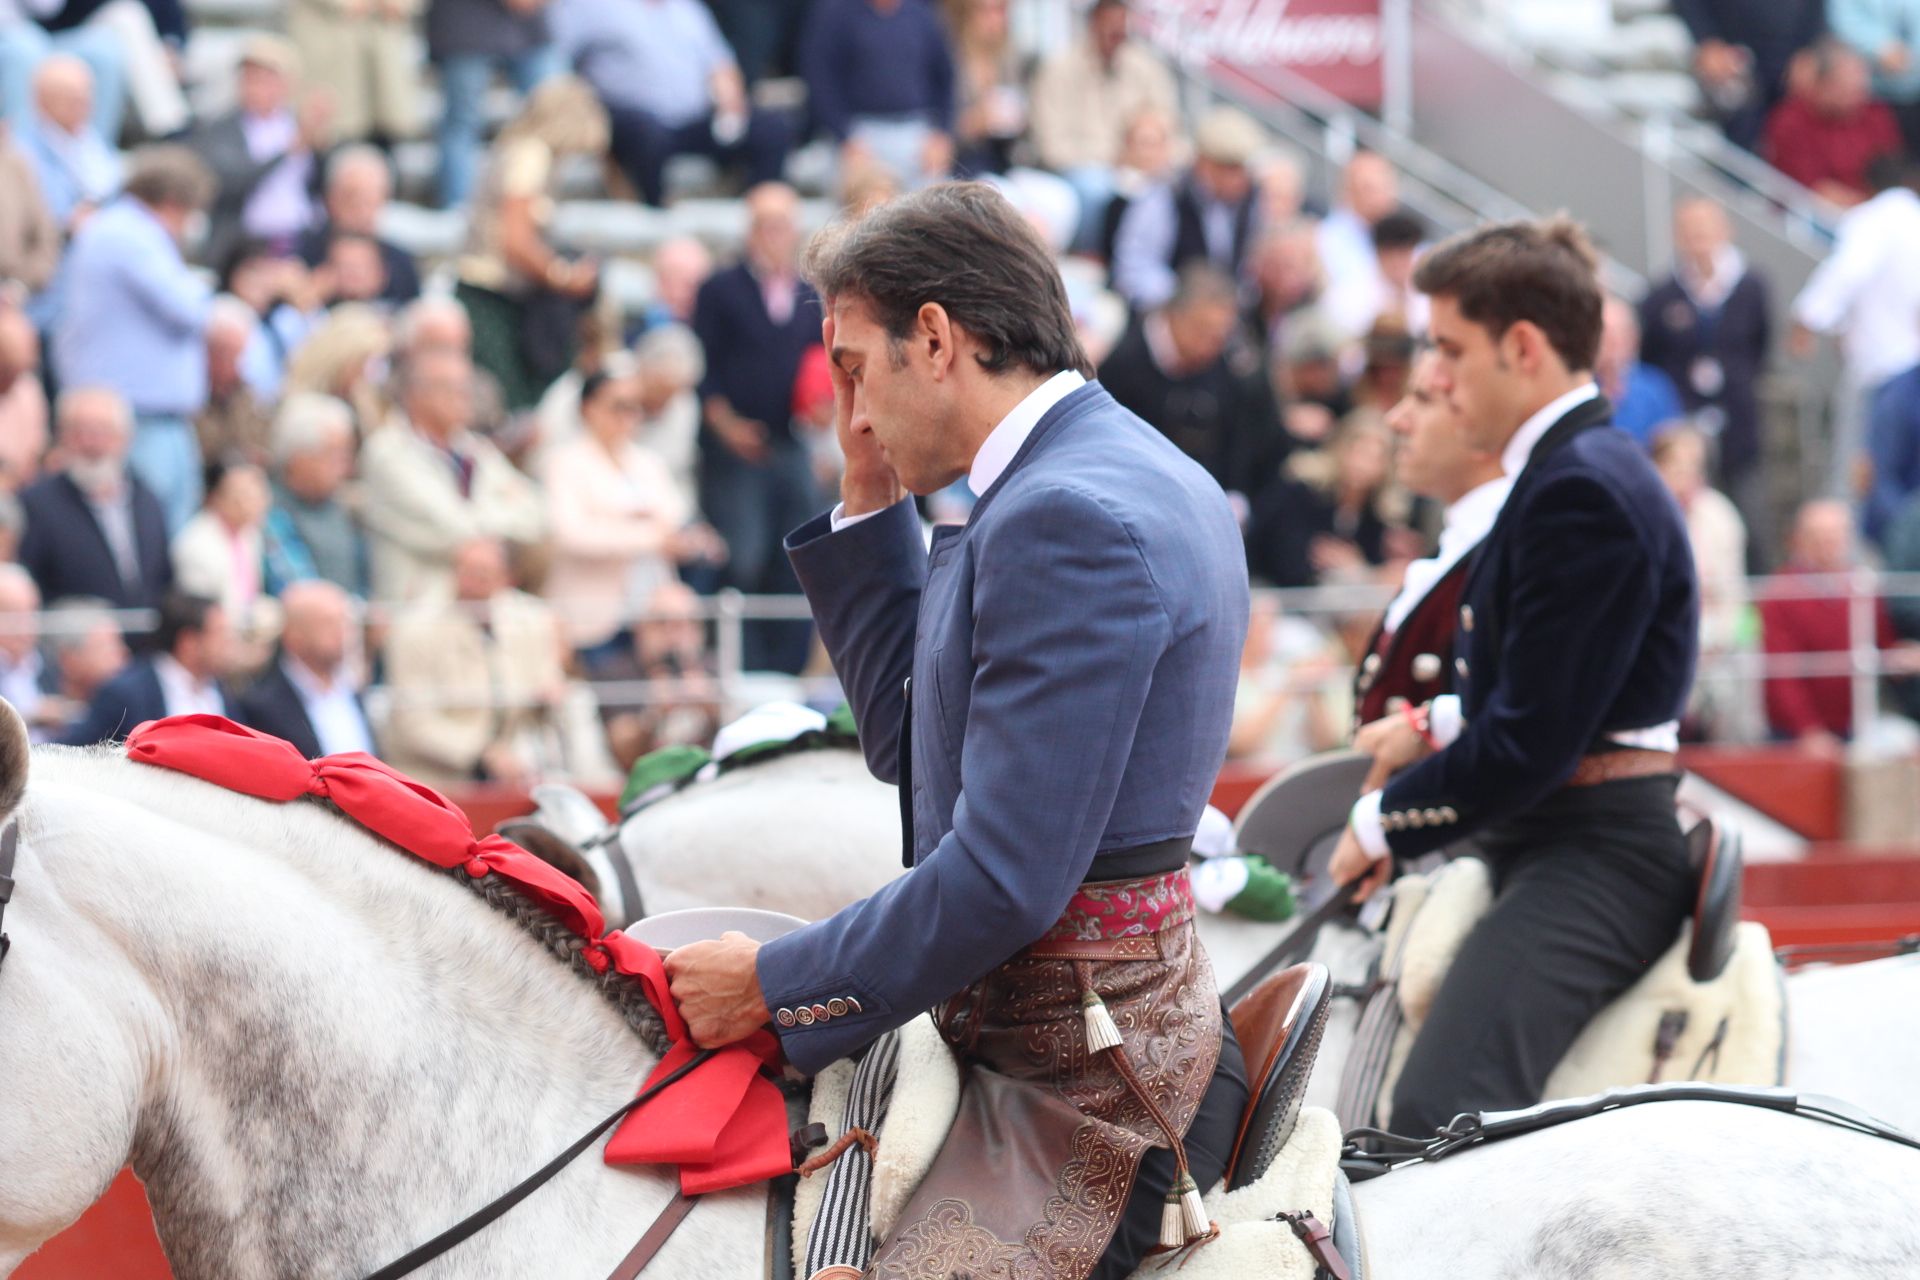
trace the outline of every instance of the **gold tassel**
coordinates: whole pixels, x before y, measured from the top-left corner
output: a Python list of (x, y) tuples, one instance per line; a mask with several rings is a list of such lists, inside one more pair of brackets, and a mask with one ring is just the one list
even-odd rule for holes
[(1169, 1193), (1164, 1201), (1159, 1237), (1159, 1247), (1169, 1250), (1181, 1249), (1187, 1243), (1188, 1235), (1184, 1221), (1184, 1213), (1181, 1194), (1177, 1187), (1175, 1191)]
[(1122, 1043), (1119, 1031), (1108, 1009), (1097, 993), (1089, 988), (1081, 995), (1087, 1042), (1092, 1053), (1098, 1053), (1118, 1048)]
[(1198, 1187), (1189, 1174), (1182, 1179), (1180, 1202), (1183, 1214), (1185, 1229), (1189, 1240), (1206, 1236), (1212, 1231), (1212, 1225)]

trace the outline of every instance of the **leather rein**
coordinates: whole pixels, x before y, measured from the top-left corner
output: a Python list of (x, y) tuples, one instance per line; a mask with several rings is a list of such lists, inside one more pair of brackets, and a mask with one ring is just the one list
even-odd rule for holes
[[(5, 908), (9, 904), (15, 884), (13, 877), (19, 839), (18, 820), (9, 820), (0, 832), (0, 922), (4, 919)], [(0, 964), (3, 964), (10, 947), (10, 941), (4, 932), (0, 932)]]

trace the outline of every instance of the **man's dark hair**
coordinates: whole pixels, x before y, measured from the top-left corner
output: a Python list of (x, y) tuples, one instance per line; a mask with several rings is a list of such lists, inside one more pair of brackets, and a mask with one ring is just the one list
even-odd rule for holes
[(1425, 221), (1416, 214), (1403, 209), (1386, 215), (1372, 227), (1372, 241), (1376, 250), (1415, 249), (1427, 239), (1428, 231)]
[(133, 154), (130, 173), (123, 184), (123, 191), (150, 207), (175, 206), (202, 210), (212, 203), (216, 188), (215, 176), (198, 154), (186, 145), (169, 143), (144, 147)]
[(154, 652), (170, 653), (174, 651), (181, 636), (186, 633), (204, 631), (211, 613), (220, 607), (219, 602), (209, 597), (174, 590), (164, 598), (159, 608), (159, 621), (154, 637)]
[(1094, 0), (1087, 10), (1089, 19), (1101, 12), (1112, 9), (1126, 10), (1129, 6), (1129, 0)]
[(1220, 268), (1204, 260), (1187, 263), (1177, 274), (1175, 290), (1167, 302), (1167, 310), (1177, 312), (1199, 305), (1219, 305), (1238, 307), (1238, 291), (1234, 279)]
[(1516, 221), (1483, 227), (1451, 238), (1425, 256), (1414, 272), (1414, 286), (1425, 294), (1452, 299), (1464, 318), (1486, 329), (1497, 342), (1515, 324), (1526, 320), (1539, 328), (1570, 371), (1587, 371), (1593, 367), (1602, 328), (1602, 292), (1597, 277), (1598, 259), (1581, 227), (1563, 214), (1541, 221)]
[(893, 342), (896, 364), (904, 359), (901, 349), (923, 305), (934, 302), (986, 349), (977, 358), (984, 369), (997, 375), (1016, 365), (1042, 375), (1072, 369), (1092, 377), (1092, 368), (1079, 339), (1058, 267), (1041, 240), (1000, 193), (985, 183), (949, 183), (932, 186), (882, 205), (858, 220), (834, 224), (815, 238), (806, 251), (802, 272), (826, 300), (844, 295), (864, 300)]

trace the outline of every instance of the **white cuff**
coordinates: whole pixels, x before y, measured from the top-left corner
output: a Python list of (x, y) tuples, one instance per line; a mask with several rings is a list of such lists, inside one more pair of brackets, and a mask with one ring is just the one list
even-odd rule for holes
[(1429, 732), (1436, 744), (1443, 749), (1452, 745), (1460, 736), (1464, 727), (1464, 718), (1459, 695), (1439, 695), (1430, 701), (1428, 711), (1428, 726)]
[(1389, 856), (1391, 852), (1381, 820), (1382, 791), (1376, 789), (1361, 796), (1351, 811), (1350, 824), (1359, 843), (1368, 856), (1376, 861)]
[(844, 515), (844, 502), (835, 504), (830, 513), (831, 532), (838, 532), (878, 514), (885, 508), (850, 516)]

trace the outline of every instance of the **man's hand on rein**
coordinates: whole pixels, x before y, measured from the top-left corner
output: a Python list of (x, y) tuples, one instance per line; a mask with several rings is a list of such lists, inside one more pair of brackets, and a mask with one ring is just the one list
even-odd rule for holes
[(1356, 732), (1353, 745), (1356, 750), (1373, 758), (1373, 764), (1361, 788), (1362, 792), (1380, 789), (1396, 773), (1432, 753), (1431, 747), (1423, 740), (1404, 714), (1394, 713), (1366, 725)]
[(672, 996), (684, 1019), (695, 1044), (704, 1048), (722, 1046), (740, 1041), (769, 1022), (771, 1014), (764, 1000), (757, 977), (757, 953), (761, 944), (738, 932), (726, 932), (718, 941), (703, 941), (676, 948), (664, 958)]

